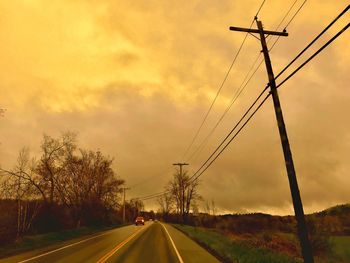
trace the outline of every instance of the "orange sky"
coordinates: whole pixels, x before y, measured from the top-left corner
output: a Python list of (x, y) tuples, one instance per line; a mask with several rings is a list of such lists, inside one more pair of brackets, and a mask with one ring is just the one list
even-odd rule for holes
[[(162, 191), (173, 172), (172, 162), (178, 162), (192, 138), (212, 100), (245, 34), (227, 30), (230, 25), (248, 27), (260, 4), (261, 0), (231, 1), (165, 1), (59, 0), (22, 0), (0, 1), (0, 88), (1, 92), (0, 107), (8, 110), (0, 120), (0, 165), (7, 168), (12, 166), (21, 147), (29, 146), (34, 156), (39, 154), (39, 147), (43, 132), (55, 136), (66, 130), (78, 132), (80, 146), (97, 149), (116, 158), (115, 166), (118, 173), (132, 188), (128, 193), (132, 198)], [(346, 32), (319, 56), (279, 90), (294, 157), (304, 205), (307, 212), (350, 201), (349, 185), (350, 123), (346, 118), (350, 110), (350, 94), (347, 90), (349, 81), (350, 33)], [(292, 213), (290, 195), (272, 104), (268, 102), (235, 142), (202, 177), (200, 192), (205, 200), (213, 200), (221, 212), (260, 211), (285, 214)], [(287, 29), (289, 37), (281, 38), (270, 54), (275, 72), (279, 71), (333, 19), (346, 7), (349, 1), (308, 1)], [(227, 105), (260, 50), (259, 42), (254, 37), (249, 37), (195, 146), (203, 139)], [(220, 141), (267, 82), (266, 69), (262, 66), (230, 111), (199, 156), (191, 161), (189, 172), (195, 171)], [(259, 16), (267, 29), (274, 29), (294, 0), (278, 1), (267, 1)], [(349, 20), (348, 13), (310, 50), (309, 55), (343, 27)], [(299, 0), (291, 13), (303, 2)], [(154, 204), (150, 201), (145, 205), (153, 208)]]

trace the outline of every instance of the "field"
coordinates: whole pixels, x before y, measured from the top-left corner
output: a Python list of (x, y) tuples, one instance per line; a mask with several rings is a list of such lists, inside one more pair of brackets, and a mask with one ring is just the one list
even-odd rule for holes
[[(196, 241), (223, 261), (226, 262), (260, 263), (268, 262), (272, 263), (277, 262), (302, 262), (298, 248), (299, 244), (295, 237), (291, 234), (286, 234), (282, 233), (249, 235), (237, 236), (224, 234), (216, 230), (200, 227), (195, 227), (184, 225), (173, 225), (177, 228)], [(315, 258), (315, 263), (345, 263), (350, 262), (350, 236), (332, 236), (330, 239), (330, 251), (326, 254), (317, 255)]]
[(216, 255), (220, 258), (225, 262), (253, 263), (253, 262), (266, 263), (282, 262), (291, 263), (301, 262), (301, 260), (293, 257), (264, 248), (255, 247), (246, 242), (239, 240), (235, 240), (232, 238), (219, 233), (217, 231), (203, 228), (187, 226), (183, 225), (174, 225), (174, 226), (205, 247)]

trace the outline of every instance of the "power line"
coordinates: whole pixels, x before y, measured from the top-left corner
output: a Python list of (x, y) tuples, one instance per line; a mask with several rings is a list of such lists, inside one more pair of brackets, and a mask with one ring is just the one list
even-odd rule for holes
[(302, 51), (298, 53), (296, 57), (286, 66), (276, 75), (275, 79), (276, 79), (282, 75), (297, 59), (319, 39), (331, 26), (349, 10), (350, 6), (349, 4), (334, 20), (317, 35)]
[(308, 0), (304, 0), (304, 1), (299, 8), (295, 13), (291, 19), (289, 21), (285, 27), (286, 29), (292, 21), (293, 21), (296, 16), (301, 10), (307, 1)]
[(214, 159), (210, 161), (208, 165), (196, 176), (194, 178), (193, 176), (189, 179), (192, 179), (192, 183), (193, 182), (199, 178), (212, 164), (222, 153), (228, 146), (238, 135), (247, 124), (266, 101), (271, 94), (269, 93), (260, 103), (257, 107), (252, 113), (249, 117), (243, 124), (241, 127), (234, 135), (219, 152), (214, 158)]
[[(229, 133), (222, 141), (220, 144), (203, 164), (190, 178), (192, 182), (198, 179), (212, 164), (222, 153), (228, 146), (232, 142), (251, 119), (266, 101), (270, 94), (267, 95), (243, 124), (241, 127), (234, 135), (219, 152), (211, 162), (210, 160), (221, 147), (248, 114), (250, 110), (254, 107), (261, 97), (265, 92), (269, 86), (266, 86), (264, 90), (263, 90), (234, 127)], [(350, 24), (349, 22), (346, 26), (335, 35), (325, 44), (312, 55), (305, 61), (279, 84), (278, 83), (277, 88), (281, 86), (293, 76), (314, 58), (323, 50), (342, 34), (349, 28)], [(303, 53), (327, 30), (349, 9), (350, 5), (349, 5), (319, 34), (319, 35), (312, 41), (283, 69), (281, 71), (275, 78), (276, 79), (300, 57), (302, 53)], [(143, 198), (149, 198), (149, 199), (160, 196), (170, 191), (165, 191), (160, 193), (149, 195)], [(204, 170), (201, 169), (208, 163)]]
[[(266, 1), (267, 0), (263, 0), (256, 14), (254, 19), (257, 18), (260, 12)], [(253, 21), (252, 24), (254, 21), (253, 19)]]
[[(263, 90), (241, 118), (234, 127), (229, 133), (222, 141), (220, 144), (203, 164), (190, 178), (192, 182), (198, 179), (213, 163), (223, 152), (228, 146), (237, 136), (252, 118), (265, 102), (270, 95), (270, 93), (263, 99), (257, 107), (243, 124), (239, 129), (233, 136), (224, 146), (219, 152), (219, 150), (221, 147), (248, 114), (258, 101), (265, 92), (269, 86), (266, 86), (264, 90)], [(349, 28), (350, 24), (349, 22), (346, 26), (335, 35), (325, 44), (311, 56), (295, 70), (289, 75), (279, 84), (278, 83), (277, 88), (281, 86), (293, 76), (308, 63), (314, 58), (323, 50), (343, 33)], [(169, 191), (165, 191), (160, 193), (154, 194), (139, 198), (137, 199), (144, 199), (149, 198), (149, 199), (157, 197), (168, 192)], [(216, 153), (216, 156), (211, 161), (211, 159)], [(289, 63), (287, 66), (290, 67)], [(206, 166), (203, 170), (201, 169)]]
[(153, 198), (161, 195), (169, 191), (161, 191), (163, 192), (159, 192), (157, 193), (151, 194), (144, 196), (136, 198), (133, 199), (145, 200), (143, 199)]
[[(200, 152), (204, 147), (206, 143), (215, 131), (216, 129), (224, 118), (233, 105), (244, 90), (249, 83), (250, 81), (257, 71), (262, 63), (262, 60), (251, 75), (250, 74), (257, 62), (261, 55), (261, 53), (259, 53), (259, 54), (252, 65), (251, 66), (249, 70), (238, 89), (236, 91), (233, 97), (223, 113), (219, 119), (213, 127), (209, 133), (197, 148), (187, 160), (188, 161), (192, 159), (196, 154), (197, 153), (199, 154)], [(249, 74), (251, 76), (248, 78)]]
[(305, 61), (289, 75), (280, 83), (277, 86), (277, 88), (281, 86), (287, 81), (302, 68), (316, 56), (325, 48), (330, 44), (342, 34), (349, 28), (350, 24), (349, 22), (343, 29), (342, 29), (325, 44), (319, 49), (311, 56)]
[[(261, 65), (263, 61), (264, 60), (261, 60), (258, 66), (250, 77), (246, 83), (245, 82), (251, 71), (256, 64), (258, 60), (261, 55), (261, 52), (259, 55), (253, 63), (250, 69), (246, 75), (243, 81), (238, 89), (238, 95), (237, 92), (236, 92), (231, 101), (224, 112), (219, 119), (207, 136), (204, 139), (197, 148), (190, 156), (186, 161), (188, 161), (192, 159), (196, 154), (199, 155), (199, 154), (203, 149), (206, 144), (227, 113), (231, 108), (240, 95), (248, 84), (257, 71)], [(299, 0), (295, 0), (287, 11), (282, 19), (275, 29), (275, 31), (279, 29), (279, 28), (291, 11), (297, 2)], [(289, 24), (295, 17), (298, 12), (299, 12), (306, 1), (304, 1), (304, 2), (301, 6), (293, 16), (293, 18), (287, 23)], [(273, 44), (269, 51), (271, 51), (276, 44), (280, 36), (278, 36), (276, 40)], [(261, 9), (260, 7), (257, 13), (259, 13)], [(262, 5), (264, 4), (263, 2)]]
[[(304, 1), (297, 11), (296, 11), (292, 17), (289, 21), (284, 28), (284, 30), (285, 32), (287, 28), (290, 24), (295, 18), (296, 16), (301, 10), (307, 1), (308, 0), (304, 0)], [(283, 21), (287, 16), (289, 14), (293, 7), (296, 3), (299, 0), (296, 0), (292, 5), (288, 11), (285, 16), (282, 20)], [(277, 36), (276, 40), (275, 41), (272, 45), (270, 49), (269, 50), (270, 52), (279, 40), (280, 38), (280, 36)], [(279, 27), (282, 23), (282, 22), (277, 26)], [(277, 28), (276, 29), (277, 31)]]
[[(268, 85), (248, 109), (242, 117), (237, 123), (234, 127), (229, 133), (223, 140), (220, 144), (203, 164), (191, 177), (191, 179), (196, 180), (205, 170), (207, 170), (209, 167), (213, 162), (212, 160), (205, 168), (201, 173), (200, 171), (209, 161), (229, 137), (232, 133), (238, 126), (249, 112), (254, 106), (268, 87)], [(279, 84), (277, 86), (278, 89), (281, 86), (287, 81), (296, 73), (308, 63), (315, 57), (325, 48), (343, 33), (347, 30), (350, 25), (350, 23), (349, 23), (325, 44), (311, 56), (295, 70), (289, 75)], [(224, 146), (224, 147), (214, 158), (214, 162), (218, 157), (228, 145), (229, 143)], [(236, 137), (242, 128), (242, 126), (239, 130), (229, 142), (231, 143), (234, 137), (235, 138)], [(256, 109), (249, 118), (249, 121), (253, 115), (258, 110)], [(260, 103), (258, 107), (259, 108), (261, 107), (263, 103)], [(246, 121), (243, 125), (245, 126), (248, 121)], [(200, 172), (199, 176), (195, 175)], [(264, 101), (266, 101), (267, 97), (265, 97)], [(290, 67), (289, 63), (287, 66)]]
[(250, 111), (256, 104), (265, 92), (267, 90), (268, 86), (267, 85), (263, 91), (262, 91), (251, 105), (246, 111), (244, 114), (231, 130), (217, 147), (214, 151), (207, 159), (202, 165), (190, 178), (192, 178), (205, 166), (216, 153), (221, 147), (225, 142), (231, 135), (244, 119), (248, 114)]
[[(239, 55), (248, 36), (248, 32), (244, 38), (229, 68), (217, 92), (211, 104), (202, 121), (193, 138), (186, 150), (181, 159), (184, 159), (187, 154), (197, 138), (199, 134), (213, 107), (228, 77), (228, 76), (232, 69), (234, 64), (236, 61)], [(266, 0), (263, 0), (255, 16), (256, 17), (257, 17), (261, 10)], [(251, 28), (254, 22), (254, 18), (250, 24), (250, 28)]]
[(190, 149), (193, 145), (199, 134), (213, 107), (223, 87), (234, 64), (240, 53), (247, 38), (248, 34), (246, 34), (235, 56), (224, 78), (213, 100), (201, 123), (195, 134), (195, 135), (192, 140), (185, 152), (182, 158), (182, 159), (186, 156)]
[(281, 20), (279, 24), (276, 26), (275, 31), (277, 31), (286, 18), (289, 14), (295, 5), (298, 1), (299, 0), (295, 0), (288, 10), (284, 16)]

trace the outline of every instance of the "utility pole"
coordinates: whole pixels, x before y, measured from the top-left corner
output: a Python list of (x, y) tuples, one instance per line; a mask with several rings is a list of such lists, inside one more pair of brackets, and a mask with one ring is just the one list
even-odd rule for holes
[(130, 190), (130, 188), (125, 187), (121, 188), (123, 189), (123, 223), (125, 223), (125, 197), (126, 193), (125, 192), (126, 190)]
[(182, 177), (182, 166), (186, 165), (190, 165), (187, 163), (175, 163), (172, 165), (177, 166), (181, 167), (180, 168), (180, 174)]
[(275, 80), (265, 36), (266, 35), (289, 36), (285, 31), (281, 32), (269, 31), (263, 29), (262, 22), (257, 20), (257, 17), (255, 17), (258, 29), (251, 29), (234, 27), (230, 27), (230, 30), (251, 33), (257, 33), (260, 35), (260, 39), (269, 81), (270, 90), (273, 100), (274, 108), (278, 127), (283, 150), (285, 162), (292, 198), (297, 224), (298, 234), (303, 257), (305, 263), (314, 263), (311, 245), (308, 237), (308, 233), (304, 214), (302, 202), (297, 181), (295, 169), (289, 142), (280, 103), (279, 97), (276, 86)]
[(183, 173), (182, 166), (186, 165), (190, 165), (187, 163), (176, 163), (172, 164), (175, 166), (179, 166), (180, 170), (180, 177), (182, 181), (181, 182), (181, 193), (180, 206), (180, 210), (183, 221), (184, 219), (184, 212), (185, 204), (184, 200), (185, 192), (185, 186), (183, 181), (182, 178)]

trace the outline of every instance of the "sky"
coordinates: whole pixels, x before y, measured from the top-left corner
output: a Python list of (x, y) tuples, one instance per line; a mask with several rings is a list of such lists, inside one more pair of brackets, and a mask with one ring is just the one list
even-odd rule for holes
[[(40, 156), (40, 143), (44, 133), (57, 138), (64, 131), (77, 132), (80, 147), (101, 151), (115, 159), (114, 166), (118, 176), (124, 179), (131, 189), (127, 192), (127, 199), (161, 192), (175, 171), (174, 162), (186, 161), (184, 154), (213, 100), (245, 36), (242, 32), (229, 31), (229, 26), (249, 27), (260, 5), (260, 0), (231, 1), (192, 0), (163, 1), (149, 0), (132, 1), (92, 0), (16, 0), (10, 1), (0, 0), (0, 108), (7, 109), (0, 119), (0, 166), (10, 169), (14, 164), (19, 151), (24, 146), (29, 147), (33, 156)], [(350, 160), (350, 123), (348, 119), (350, 111), (349, 73), (350, 51), (349, 47), (350, 33), (346, 32), (279, 89), (282, 107), (295, 164), (302, 199), (306, 213), (318, 211), (333, 205), (350, 202)], [(217, 211), (221, 213), (263, 212), (277, 214), (293, 214), (290, 192), (271, 97), (241, 133), (211, 167), (201, 176), (199, 190), (204, 201), (199, 206), (204, 207), (205, 201), (214, 201)], [(270, 52), (274, 73), (278, 72), (349, 4), (346, 0), (309, 0), (287, 27), (288, 37), (281, 37)], [(231, 70), (218, 98), (187, 157), (199, 146), (224, 111), (260, 52), (261, 46), (257, 39), (249, 35)], [(263, 63), (201, 151), (190, 160), (186, 168), (190, 175), (198, 169), (268, 82), (265, 68)], [(276, 1), (267, 0), (258, 15), (266, 29), (274, 31), (295, 0)], [(349, 22), (348, 12), (291, 68), (296, 67)], [(282, 30), (303, 1), (298, 0), (278, 30)], [(146, 209), (157, 209), (156, 200), (145, 201)], [(269, 48), (276, 38), (268, 36)]]

